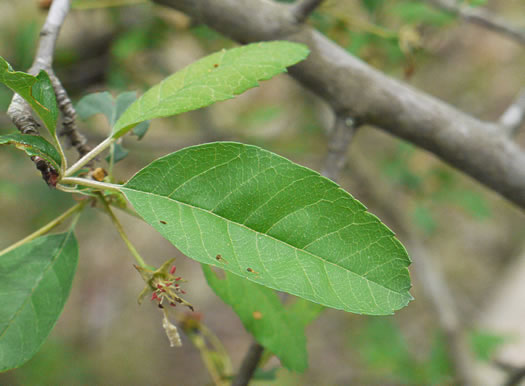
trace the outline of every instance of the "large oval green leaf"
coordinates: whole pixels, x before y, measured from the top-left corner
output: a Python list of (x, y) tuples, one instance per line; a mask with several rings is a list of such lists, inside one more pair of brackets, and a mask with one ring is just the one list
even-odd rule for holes
[(9, 252), (0, 256), (0, 372), (20, 366), (34, 355), (49, 334), (56, 322), (64, 306), (70, 291), (78, 259), (78, 250), (76, 240), (72, 232), (62, 234), (40, 237)]
[(311, 170), (257, 147), (235, 143), (212, 143), (184, 149), (155, 161), (140, 171), (121, 188), (123, 192), (141, 216), (184, 253), (199, 262), (215, 265), (263, 285), (293, 294), (330, 307), (358, 313), (381, 315), (388, 314), (406, 305), (411, 298), (408, 266), (410, 261), (404, 248), (389, 229), (356, 200), (332, 181)]
[(154, 118), (170, 116), (204, 107), (216, 102), (232, 98), (250, 88), (257, 86), (259, 80), (266, 80), (284, 71), (289, 67), (306, 58), (309, 52), (306, 46), (295, 43), (283, 41), (257, 43), (218, 52), (203, 58), (170, 76), (149, 90), (129, 107), (118, 120), (113, 129), (113, 136), (117, 138), (123, 135), (138, 123)]

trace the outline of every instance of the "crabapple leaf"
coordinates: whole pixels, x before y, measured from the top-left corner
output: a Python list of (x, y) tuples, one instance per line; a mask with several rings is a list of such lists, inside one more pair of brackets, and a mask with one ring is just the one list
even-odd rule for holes
[(65, 233), (40, 237), (0, 256), (0, 325), (0, 372), (21, 366), (35, 354), (47, 337), (54, 326), (64, 306), (70, 291), (78, 260), (78, 252), (77, 243), (72, 231)]
[[(93, 115), (102, 114), (105, 116), (110, 127), (114, 127), (113, 126), (125, 110), (137, 99), (137, 94), (133, 91), (120, 93), (115, 99), (110, 93), (106, 91), (89, 94), (80, 99), (76, 106), (77, 113), (80, 119), (85, 120), (93, 116)], [(146, 121), (139, 124), (133, 128), (132, 133), (137, 136), (139, 140), (145, 135), (149, 127), (149, 121)]]
[(189, 257), (202, 263), (214, 265), (265, 286), (289, 293), (326, 306), (351, 312), (375, 315), (386, 315), (405, 306), (412, 298), (410, 294), (409, 258), (405, 249), (390, 230), (375, 216), (366, 211), (365, 207), (335, 183), (313, 171), (259, 147), (230, 142), (219, 142), (189, 147), (156, 160), (133, 176), (121, 189), (141, 217)]
[(103, 92), (91, 93), (81, 98), (78, 102), (75, 107), (77, 114), (81, 120), (85, 120), (95, 115), (99, 114), (103, 114), (106, 118), (110, 126), (113, 120), (113, 116), (115, 108), (114, 104), (114, 100), (112, 96), (109, 92), (105, 91)]
[(279, 357), (283, 366), (292, 371), (302, 372), (308, 367), (306, 344), (306, 338), (304, 332), (304, 325), (294, 313), (290, 313), (283, 305), (275, 292), (267, 287), (257, 284), (225, 271), (224, 277), (220, 277), (207, 265), (202, 265), (207, 282), (217, 295), (226, 303), (231, 306), (241, 320), (247, 331), (251, 333), (259, 343)]
[(53, 137), (56, 135), (56, 126), (58, 115), (58, 109), (54, 90), (50, 79), (48, 75), (45, 71), (41, 71), (36, 77), (26, 73), (13, 70), (9, 64), (0, 56), (0, 82), (4, 84), (27, 101), (46, 126)]
[(205, 57), (168, 77), (150, 89), (129, 107), (122, 115), (116, 123), (113, 129), (113, 137), (117, 138), (123, 135), (138, 123), (155, 118), (171, 116), (204, 107), (219, 101), (230, 99), (250, 88), (258, 86), (258, 81), (265, 80), (285, 71), (289, 67), (306, 58), (309, 52), (307, 47), (300, 44), (284, 41), (256, 43), (221, 51)]
[(32, 135), (26, 135), (18, 133), (11, 134), (0, 136), (0, 145), (13, 145), (18, 149), (25, 151), (28, 156), (38, 156), (49, 162), (56, 170), (60, 170), (61, 160), (60, 156), (56, 148), (43, 137)]

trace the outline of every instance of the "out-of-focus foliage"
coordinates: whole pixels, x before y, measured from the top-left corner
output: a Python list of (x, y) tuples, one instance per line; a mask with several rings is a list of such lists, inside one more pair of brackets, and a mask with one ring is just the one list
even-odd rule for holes
[(473, 330), (470, 335), (470, 340), (472, 349), (476, 356), (479, 360), (487, 362), (493, 359), (493, 356), (497, 349), (501, 347), (505, 343), (509, 341), (514, 340), (510, 337), (504, 336), (493, 333), (488, 331), (478, 330)]
[(375, 383), (383, 381), (394, 382), (402, 384), (423, 384), (430, 385), (445, 384), (452, 379), (453, 373), (442, 336), (438, 333), (434, 332), (429, 354), (421, 356), (408, 348), (407, 341), (391, 318), (375, 318), (369, 320), (363, 328), (350, 332), (350, 345), (358, 352), (363, 364), (370, 369), (368, 383)]

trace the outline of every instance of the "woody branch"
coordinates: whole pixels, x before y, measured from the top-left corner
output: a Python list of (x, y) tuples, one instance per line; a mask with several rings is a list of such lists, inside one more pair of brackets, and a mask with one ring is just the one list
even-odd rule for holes
[[(77, 150), (81, 156), (90, 150), (86, 144), (86, 140), (84, 136), (77, 131), (75, 124), (76, 114), (71, 101), (66, 91), (52, 69), (53, 59), (55, 48), (59, 33), (71, 6), (71, 0), (53, 0), (45, 21), (40, 33), (40, 37), (36, 54), (32, 65), (28, 72), (33, 75), (37, 75), (42, 70), (46, 71), (50, 77), (56, 94), (58, 106), (62, 113), (63, 117), (63, 129), (60, 135), (66, 135), (72, 144)], [(8, 109), (8, 115), (22, 134), (27, 134), (38, 135), (40, 125), (32, 115), (32, 111), (28, 103), (19, 95), (15, 93)], [(48, 163), (40, 159), (33, 157), (32, 159), (42, 174), (45, 180), (49, 183), (48, 175), (56, 173)]]
[(197, 20), (242, 43), (266, 40), (284, 39), (309, 45), (311, 53), (307, 59), (290, 69), (290, 74), (304, 86), (326, 100), (335, 110), (348, 115), (362, 123), (376, 126), (394, 135), (409, 141), (428, 151), (525, 209), (525, 152), (511, 139), (504, 132), (499, 124), (480, 120), (464, 113), (444, 102), (399, 81), (389, 77), (351, 55), (342, 48), (309, 26), (297, 23), (290, 5), (260, 0), (154, 0), (157, 4), (162, 4), (186, 13)]

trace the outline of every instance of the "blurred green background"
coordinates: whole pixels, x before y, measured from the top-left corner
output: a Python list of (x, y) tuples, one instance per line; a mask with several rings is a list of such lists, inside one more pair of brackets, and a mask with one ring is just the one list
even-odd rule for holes
[[(524, 246), (523, 212), (424, 151), (370, 126), (357, 131), (340, 184), (392, 228), (402, 241), (419, 238), (445, 273), (462, 317), (472, 321), (472, 354), (481, 361), (490, 359), (493, 352), (510, 338), (494, 332), (476, 330), (477, 315), (508, 265), (515, 260)], [(184, 348), (170, 348), (161, 326), (161, 315), (152, 304), (137, 305), (136, 298), (143, 286), (128, 252), (109, 220), (96, 209), (85, 212), (77, 230), (80, 246), (80, 262), (70, 298), (60, 320), (40, 352), (22, 368), (0, 375), (1, 385), (202, 385), (212, 383), (196, 348), (183, 336)], [(327, 1), (308, 21), (350, 52), (377, 68), (482, 119), (497, 120), (525, 82), (525, 53), (520, 45), (431, 8), (419, 1), (383, 0)], [(76, 0), (59, 38), (54, 69), (75, 102), (88, 93), (109, 90), (113, 95), (130, 90), (142, 91), (203, 55), (236, 44), (175, 11), (139, 1), (120, 1), (90, 0)], [(310, 367), (304, 375), (277, 369), (276, 385), (425, 385), (452, 384), (453, 371), (434, 310), (413, 273), (415, 301), (392, 317), (366, 317), (327, 309), (308, 329)], [(326, 132), (333, 118), (327, 106), (284, 74), (234, 99), (177, 117), (153, 121), (144, 139), (126, 137), (123, 144), (131, 154), (115, 166), (115, 175), (123, 181), (154, 159), (189, 145), (218, 140), (232, 140), (259, 145), (319, 171), (326, 151)], [(49, 189), (25, 154), (8, 148), (0, 148), (0, 250), (54, 218), (74, 203), (70, 195)], [(251, 340), (234, 313), (215, 296), (207, 286), (198, 264), (183, 256), (150, 227), (124, 214), (119, 216), (139, 252), (156, 265), (176, 256), (177, 271), (190, 281), (185, 287), (203, 322), (222, 340), (237, 367)], [(17, 71), (30, 68), (45, 12), (36, 0), (0, 1), (0, 53)], [(525, 10), (523, 1), (480, 1), (511, 21), (522, 21)], [(93, 146), (110, 132), (102, 116), (78, 124)], [(0, 112), (5, 112), (12, 96), (6, 87), (0, 87)], [(15, 131), (5, 113), (0, 113), (0, 133)], [(277, 359), (272, 359), (266, 368), (280, 367)], [(524, 144), (524, 132), (516, 140)]]

